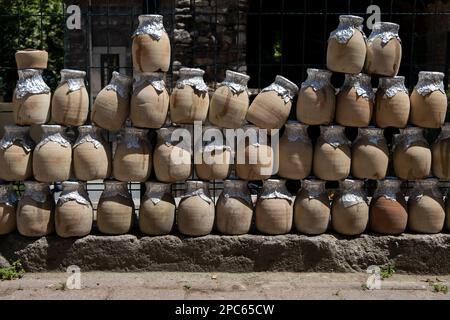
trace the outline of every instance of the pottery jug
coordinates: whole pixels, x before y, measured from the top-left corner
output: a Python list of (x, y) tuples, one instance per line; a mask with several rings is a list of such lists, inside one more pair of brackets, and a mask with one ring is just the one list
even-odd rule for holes
[(16, 230), (16, 215), (17, 197), (12, 185), (6, 184), (8, 185), (0, 185), (0, 236), (8, 234)]
[(450, 180), (450, 123), (446, 123), (443, 127), (441, 132), (437, 139), (433, 144), (432, 149), (432, 171), (434, 175), (440, 179)]
[(410, 103), (408, 91), (404, 84), (404, 77), (400, 76), (397, 76), (392, 78), (388, 77), (383, 77), (379, 79), (379, 85), (376, 94), (374, 116), (376, 125), (381, 128), (391, 127), (400, 128), (406, 127), (409, 118), (410, 110)]
[(16, 64), (18, 70), (25, 69), (46, 69), (48, 61), (48, 52), (44, 50), (29, 49), (20, 50), (16, 51), (15, 56)]

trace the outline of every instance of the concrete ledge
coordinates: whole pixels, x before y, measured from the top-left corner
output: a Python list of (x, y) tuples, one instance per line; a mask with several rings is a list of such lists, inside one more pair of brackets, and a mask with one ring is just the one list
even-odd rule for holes
[(185, 271), (196, 272), (200, 271), (243, 272), (258, 271), (331, 272), (347, 272), (364, 271), (371, 265), (394, 264), (399, 272), (423, 274), (450, 274), (450, 234), (424, 235), (405, 234), (400, 236), (383, 236), (366, 234), (356, 238), (345, 237), (329, 234), (311, 237), (293, 234), (278, 236), (246, 235), (240, 236), (224, 236), (212, 235), (196, 238), (187, 238), (175, 235), (152, 237), (131, 235), (115, 236), (90, 235), (80, 239), (61, 239), (54, 235), (37, 239), (26, 238), (15, 233), (0, 238), (0, 265), (20, 259), (27, 271), (37, 272), (55, 270), (63, 270), (70, 265), (77, 265), (84, 271), (102, 270), (117, 271)]

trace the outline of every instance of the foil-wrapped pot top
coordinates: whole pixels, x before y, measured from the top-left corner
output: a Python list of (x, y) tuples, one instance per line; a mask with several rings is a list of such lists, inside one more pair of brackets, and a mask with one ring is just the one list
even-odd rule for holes
[(287, 189), (285, 184), (287, 180), (279, 179), (268, 179), (263, 182), (263, 186), (261, 194), (259, 198), (262, 199), (282, 199), (286, 200), (291, 203), (293, 200), (292, 196), (288, 190)]
[(307, 192), (308, 196), (309, 199), (316, 198), (325, 193), (326, 192), (325, 188), (325, 184), (326, 182), (322, 180), (318, 180), (306, 179), (302, 181), (302, 189), (300, 190), (304, 190)]
[(5, 185), (0, 185), (0, 203), (5, 205), (7, 206), (14, 207), (18, 200), (17, 197), (16, 193), (13, 188), (13, 184), (3, 184)]
[(298, 141), (305, 141), (303, 142), (311, 143), (311, 141), (308, 135), (307, 128), (308, 130), (308, 125), (302, 124), (298, 122), (294, 121), (288, 121), (285, 125), (285, 133), (284, 133), (287, 137), (289, 141), (293, 142)]
[(339, 182), (340, 188), (340, 195), (341, 201), (344, 207), (347, 208), (360, 203), (366, 202), (366, 197), (363, 189), (364, 183), (362, 180), (345, 179), (345, 180)]
[(144, 195), (152, 201), (155, 205), (160, 202), (163, 196), (167, 194), (171, 196), (171, 184), (169, 183), (156, 182), (152, 181), (153, 182), (147, 182), (145, 183), (146, 187), (146, 191)]
[(367, 100), (373, 101), (375, 97), (371, 83), (371, 77), (366, 74), (361, 73), (356, 75), (350, 74), (345, 74), (345, 80), (343, 85), (340, 90), (342, 91), (346, 89), (353, 88), (355, 89), (358, 96), (366, 99)]
[(154, 40), (160, 40), (162, 35), (165, 31), (163, 23), (163, 16), (159, 15), (151, 14), (146, 15), (139, 15), (138, 19), (139, 23), (138, 27), (133, 34), (132, 38), (139, 35), (148, 35)]
[(393, 77), (381, 77), (379, 78), (379, 82), (378, 89), (381, 89), (387, 97), (391, 98), (395, 96), (397, 93), (402, 92), (408, 94), (408, 91), (405, 85), (405, 77), (401, 76), (397, 76)]
[(5, 150), (18, 141), (22, 144), (21, 145), (26, 152), (30, 152), (33, 148), (35, 144), (29, 135), (29, 127), (25, 127), (10, 125), (4, 125), (5, 134), (0, 141), (0, 149)]
[(146, 85), (151, 85), (159, 95), (161, 93), (166, 89), (166, 87), (164, 79), (164, 75), (163, 73), (155, 72), (149, 72), (145, 73), (135, 73), (134, 75), (133, 90), (135, 91)]
[(240, 93), (248, 90), (247, 85), (250, 78), (248, 75), (230, 70), (226, 70), (226, 76), (224, 80), (224, 81), (219, 84), (219, 87), (223, 86), (227, 86), (233, 93), (238, 94)]
[(248, 189), (247, 181), (239, 180), (233, 180), (229, 179), (231, 180), (225, 180), (224, 183), (223, 195), (226, 199), (233, 198), (237, 198), (242, 200), (248, 204), (252, 206), (252, 202), (251, 195)]
[(41, 130), (42, 128), (43, 133), (42, 137), (40, 141), (36, 146), (36, 149), (38, 149), (49, 142), (53, 142), (58, 144), (63, 147), (67, 148), (71, 146), (69, 141), (64, 137), (64, 127), (63, 127), (59, 125), (41, 125)]
[(91, 204), (86, 188), (86, 182), (70, 181), (66, 181), (62, 183), (62, 192), (58, 200), (57, 205), (59, 206), (65, 203), (70, 201), (74, 201), (82, 205), (91, 206)]
[(105, 180), (104, 183), (104, 190), (102, 193), (101, 198), (106, 198), (113, 197), (118, 195), (128, 199), (131, 199), (131, 195), (127, 187), (127, 182), (123, 182), (114, 180)]
[(110, 83), (104, 88), (109, 91), (110, 90), (117, 92), (123, 99), (127, 99), (129, 98), (131, 82), (131, 78), (129, 76), (118, 73), (120, 72), (113, 71), (112, 77)]
[(147, 129), (143, 129), (131, 127), (127, 127), (122, 130), (123, 134), (120, 142), (125, 144), (128, 149), (140, 149), (142, 143), (148, 143), (148, 140), (147, 135), (149, 130)]
[(413, 198), (420, 199), (426, 193), (431, 193), (432, 196), (438, 198), (442, 199), (443, 197), (442, 193), (441, 192), (438, 187), (438, 179), (432, 178), (428, 178), (430, 179), (416, 180), (414, 183), (414, 185), (410, 193), (410, 197)]
[(84, 143), (92, 143), (97, 150), (102, 144), (103, 139), (101, 135), (101, 133), (102, 129), (98, 127), (91, 125), (84, 125), (79, 127), (78, 126), (79, 135), (76, 141), (73, 146), (73, 148), (75, 148), (80, 145)]
[(425, 96), (435, 91), (439, 91), (445, 95), (445, 90), (443, 81), (444, 77), (444, 73), (438, 72), (420, 71), (418, 77), (418, 83), (416, 84), (415, 89), (420, 95)]
[(397, 201), (397, 195), (400, 191), (400, 187), (402, 183), (402, 181), (396, 178), (392, 177), (393, 178), (387, 178), (383, 180), (378, 180), (377, 183), (377, 187), (374, 193), (373, 199), (374, 198), (383, 197), (389, 200), (393, 201)]
[(377, 144), (381, 141), (385, 139), (384, 136), (384, 130), (380, 128), (373, 127), (369, 127), (367, 128), (358, 128), (358, 135), (356, 139), (355, 139), (353, 143), (355, 144), (359, 139), (363, 138), (367, 138), (368, 141), (373, 144)]
[(208, 92), (208, 88), (204, 81), (203, 76), (205, 72), (201, 69), (195, 68), (181, 68), (179, 71), (179, 78), (176, 84), (176, 88), (181, 89), (185, 86), (189, 86), (193, 88), (194, 92), (204, 94)]
[(40, 203), (45, 203), (50, 195), (51, 195), (49, 185), (48, 183), (44, 183), (33, 181), (26, 181), (24, 182), (25, 190), (23, 197), (29, 197), (33, 200)]
[(18, 71), (18, 79), (15, 90), (15, 94), (17, 99), (21, 99), (28, 94), (36, 94), (49, 93), (50, 89), (43, 79), (42, 74), (42, 70), (38, 69), (22, 69)]
[(381, 39), (381, 43), (384, 47), (390, 40), (395, 39), (399, 41), (401, 41), (401, 40), (399, 36), (399, 30), (400, 26), (397, 24), (389, 22), (376, 22), (373, 26), (372, 32), (371, 33), (368, 39), (368, 42), (372, 42), (377, 39)]
[(405, 149), (409, 147), (412, 143), (417, 142), (422, 142), (428, 145), (428, 143), (423, 134), (423, 128), (417, 127), (408, 127), (404, 129), (400, 129), (400, 134), (394, 135), (393, 144), (393, 149), (397, 148), (399, 146), (403, 147), (403, 149)]
[(321, 89), (326, 86), (332, 86), (330, 81), (332, 74), (333, 73), (327, 70), (308, 68), (307, 71), (308, 78), (301, 84), (301, 88), (305, 88), (310, 87), (315, 91), (317, 91)]
[(363, 23), (364, 19), (362, 17), (351, 15), (340, 15), (339, 18), (339, 24), (337, 29), (331, 32), (330, 39), (335, 39), (338, 43), (342, 44), (346, 44), (353, 36), (355, 31), (361, 33), (365, 37), (363, 30)]
[(81, 89), (81, 88), (85, 87), (84, 79), (86, 75), (86, 72), (84, 71), (68, 69), (62, 69), (61, 72), (61, 76), (60, 85), (67, 83), (70, 92), (76, 91)]
[(337, 148), (342, 145), (349, 144), (350, 142), (345, 135), (345, 127), (337, 125), (334, 125), (330, 126), (320, 126), (320, 130), (322, 139), (327, 143), (334, 147), (335, 148)]
[(194, 181), (190, 180), (192, 181), (186, 181), (186, 190), (184, 194), (180, 197), (183, 199), (195, 196), (198, 196), (203, 200), (209, 204), (213, 202), (209, 194), (209, 188), (208, 190), (209, 185), (208, 182), (200, 181)]
[(272, 84), (265, 88), (260, 91), (262, 92), (275, 91), (280, 96), (281, 96), (285, 103), (292, 101), (294, 97), (297, 93), (299, 89), (297, 85), (286, 78), (280, 75), (277, 75), (274, 82)]

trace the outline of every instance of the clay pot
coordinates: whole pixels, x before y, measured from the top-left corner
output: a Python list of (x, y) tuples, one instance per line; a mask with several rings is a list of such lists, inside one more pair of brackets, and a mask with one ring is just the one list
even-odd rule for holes
[(191, 176), (192, 157), (191, 152), (184, 148), (184, 143), (179, 143), (172, 139), (172, 135), (176, 129), (181, 129), (174, 127), (170, 127), (168, 128), (162, 128), (157, 131), (157, 144), (154, 151), (153, 158), (153, 164), (157, 180), (163, 182), (172, 182), (183, 181), (187, 179)]
[(242, 136), (238, 132), (237, 136), (236, 159), (235, 171), (238, 177), (243, 180), (265, 180), (274, 174), (274, 157), (272, 148), (268, 142), (268, 137), (264, 129), (260, 129), (254, 126), (249, 125), (244, 127)]
[(77, 70), (63, 69), (61, 72), (61, 80), (53, 95), (52, 102), (52, 121), (58, 124), (69, 126), (79, 126), (84, 124), (87, 120), (89, 108), (89, 97), (84, 82), (86, 72)]
[(389, 151), (386, 140), (383, 134), (383, 129), (375, 128), (358, 128), (358, 136), (352, 146), (352, 150), (351, 171), (353, 176), (359, 179), (372, 179), (377, 180), (384, 179), (387, 173), (389, 160)]
[(25, 191), (17, 206), (17, 228), (19, 233), (24, 236), (31, 237), (41, 237), (50, 234), (55, 230), (54, 213), (54, 200), (50, 192), (49, 185), (45, 183), (41, 183), (32, 181), (25, 181)]
[(79, 134), (77, 141), (73, 144), (73, 158), (74, 174), (77, 179), (83, 181), (89, 181), (109, 178), (111, 174), (111, 152), (109, 144), (103, 139), (102, 133), (102, 129), (91, 125), (87, 126), (81, 126), (78, 128)]
[(332, 74), (329, 70), (311, 69), (307, 69), (308, 76), (305, 82), (302, 83), (300, 91), (299, 91), (296, 109), (297, 120), (308, 125), (327, 125), (332, 123), (334, 119), (336, 102), (335, 89), (330, 82), (330, 79)]
[(328, 40), (327, 55), (327, 69), (336, 72), (352, 74), (357, 74), (362, 71), (366, 57), (366, 37), (363, 31), (363, 26), (362, 26), (364, 19), (361, 17), (349, 15), (341, 15), (339, 18), (339, 27), (331, 33)]
[(413, 180), (426, 178), (430, 174), (431, 166), (431, 151), (428, 144), (423, 135), (423, 128), (409, 127), (401, 130), (401, 134), (394, 136), (393, 159), (393, 163), (396, 176), (405, 180)]
[(33, 152), (33, 159), (32, 163), (34, 176), (37, 181), (50, 183), (60, 181), (65, 181), (69, 179), (71, 174), (72, 152), (71, 145), (64, 135), (64, 128), (58, 125), (42, 125), (41, 128), (43, 132), (40, 142), (36, 146)]
[(16, 213), (17, 197), (12, 185), (0, 185), (0, 235), (5, 235), (10, 233), (16, 230)]
[(94, 102), (91, 115), (91, 120), (99, 127), (112, 131), (117, 131), (121, 129), (125, 122), (130, 110), (129, 104), (130, 100), (129, 98), (131, 81), (130, 77), (117, 73), (119, 72), (113, 71), (112, 78), (109, 84), (99, 92)]
[(32, 154), (31, 152), (34, 147), (34, 143), (28, 134), (29, 132), (29, 127), (10, 126), (6, 125), (4, 128), (6, 133), (0, 141), (0, 179), (7, 181), (22, 181), (32, 177)]
[(378, 22), (373, 25), (373, 28), (367, 42), (367, 55), (365, 68), (366, 68), (368, 74), (382, 76), (393, 77), (398, 74), (402, 56), (402, 50), (401, 41), (398, 33), (400, 27), (398, 24), (387, 22)]
[(444, 74), (439, 72), (420, 71), (419, 74), (419, 79), (411, 95), (411, 109), (410, 122), (417, 126), (425, 128), (440, 128), (444, 123), (447, 110), (447, 99), (443, 82)]
[(333, 229), (337, 232), (344, 235), (351, 236), (358, 235), (364, 232), (367, 226), (369, 219), (369, 208), (366, 197), (363, 190), (363, 181), (347, 179), (340, 182), (340, 192), (333, 201), (331, 212), (331, 220)]
[(29, 49), (20, 50), (16, 51), (15, 56), (16, 61), (17, 69), (47, 69), (48, 55), (47, 51), (43, 50)]
[(400, 76), (397, 76), (392, 78), (380, 78), (378, 89), (376, 93), (374, 118), (377, 126), (381, 128), (391, 127), (400, 128), (406, 127), (408, 121), (410, 110), (410, 103), (408, 91), (404, 84), (404, 77)]
[(450, 230), (450, 199), (448, 195), (447, 194), (446, 205), (446, 226), (447, 230)]
[(86, 190), (86, 184), (81, 182), (71, 182), (67, 181), (62, 183), (63, 190), (56, 204), (55, 217), (56, 232), (58, 236), (65, 238), (72, 237), (81, 237), (89, 234), (92, 228), (93, 218), (93, 208)]
[(204, 122), (207, 117), (209, 105), (209, 101), (208, 88), (203, 79), (204, 71), (200, 69), (190, 68), (181, 68), (179, 72), (179, 78), (174, 89), (170, 97), (170, 118), (173, 123), (180, 124), (192, 124), (196, 121)]
[(130, 116), (133, 126), (145, 128), (161, 128), (166, 120), (169, 107), (169, 94), (165, 86), (165, 83), (163, 79), (164, 74), (162, 73), (135, 74), (135, 81), (133, 87), (133, 94), (131, 99)]
[(209, 121), (216, 126), (226, 128), (241, 128), (246, 122), (246, 117), (249, 106), (249, 97), (247, 85), (250, 77), (247, 75), (229, 70), (226, 70), (226, 77), (224, 81), (220, 83), (212, 96), (209, 111)]
[(432, 170), (434, 175), (440, 179), (450, 180), (450, 124), (448, 123), (443, 127), (441, 132), (437, 139), (433, 144), (432, 149)]
[(314, 175), (323, 180), (327, 180), (331, 181), (344, 179), (349, 175), (351, 166), (351, 152), (349, 142), (344, 133), (344, 127), (338, 126), (328, 126), (330, 127), (320, 126), (321, 134), (316, 143), (314, 151), (313, 164), (313, 169)]
[(297, 195), (294, 206), (294, 222), (297, 230), (302, 233), (310, 235), (318, 235), (326, 232), (330, 222), (330, 202), (325, 189), (325, 181), (317, 180), (302, 180), (302, 188)]
[(178, 207), (177, 220), (178, 229), (182, 234), (190, 236), (201, 236), (209, 234), (212, 230), (214, 223), (215, 212), (214, 201), (210, 198), (208, 188), (208, 183), (200, 181), (186, 181), (186, 193), (182, 196)]
[(406, 208), (406, 203), (404, 195), (401, 193), (400, 188), (402, 181), (395, 179), (378, 180), (378, 185), (374, 195), (372, 198), (370, 206), (370, 227), (372, 231), (383, 234), (396, 235), (403, 233), (405, 230), (407, 225), (408, 215)]
[(128, 233), (132, 227), (134, 212), (134, 205), (132, 197), (127, 188), (127, 184), (128, 183), (110, 180), (104, 181), (105, 188), (100, 197), (97, 209), (97, 225), (100, 232), (111, 235), (118, 235)]
[(168, 72), (170, 65), (170, 59), (171, 53), (170, 40), (166, 31), (163, 25), (163, 16), (159, 15), (139, 15), (139, 25), (133, 35), (132, 49), (133, 67), (136, 72), (154, 72), (160, 70), (164, 72)]
[(300, 124), (297, 122), (288, 122), (285, 126), (285, 131), (279, 142), (279, 159), (280, 157), (278, 175), (283, 178), (296, 180), (303, 179), (309, 175), (312, 169), (313, 151), (312, 144), (307, 132), (307, 125)]
[(445, 220), (445, 215), (443, 197), (437, 185), (437, 179), (427, 179), (425, 180), (416, 180), (414, 187), (408, 200), (408, 214), (409, 212), (408, 228), (414, 232), (434, 234), (435, 233), (439, 233), (443, 228)]
[(171, 184), (155, 182), (146, 182), (146, 191), (140, 205), (139, 214), (139, 228), (143, 233), (151, 235), (162, 235), (169, 234), (173, 227), (175, 219), (175, 201), (171, 193)]
[(264, 181), (262, 191), (258, 198), (255, 209), (255, 217), (256, 227), (259, 232), (272, 235), (279, 235), (289, 233), (292, 227), (293, 217), (293, 201), (292, 196), (288, 191), (285, 185), (285, 180), (271, 179)]
[(23, 125), (44, 124), (48, 122), (50, 118), (50, 106), (51, 94), (50, 89), (44, 81), (42, 74), (42, 70), (32, 69), (25, 69), (23, 70), (18, 70), (18, 81), (12, 98), (13, 106), (13, 116), (14, 122), (18, 125)]
[(355, 127), (367, 127), (370, 123), (372, 116), (374, 100), (374, 95), (369, 76), (364, 74), (353, 75), (347, 74), (345, 76), (345, 81), (337, 96), (336, 115), (336, 121), (341, 125)]
[(120, 139), (114, 154), (113, 161), (113, 175), (115, 179), (125, 182), (129, 181), (142, 182), (147, 181), (151, 173), (152, 167), (152, 162), (151, 147), (147, 138), (148, 130), (128, 127), (124, 129), (122, 138)]
[(219, 232), (228, 235), (240, 235), (248, 233), (251, 227), (253, 212), (253, 206), (251, 196), (247, 186), (247, 181), (237, 180), (224, 180), (224, 188), (216, 204), (216, 225)]
[(260, 128), (269, 129), (280, 129), (285, 123), (290, 113), (293, 98), (298, 93), (298, 88), (294, 83), (279, 75), (277, 75), (274, 82), (269, 86), (261, 90), (261, 91), (252, 102), (249, 108), (246, 118), (248, 121)]

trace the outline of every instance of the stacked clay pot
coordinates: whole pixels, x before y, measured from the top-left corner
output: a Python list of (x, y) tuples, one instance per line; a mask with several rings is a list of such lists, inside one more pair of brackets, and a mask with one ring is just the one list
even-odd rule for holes
[(408, 217), (405, 198), (400, 189), (401, 182), (403, 181), (393, 178), (383, 180), (379, 180), (376, 190), (370, 204), (370, 227), (372, 231), (382, 234), (395, 235), (402, 234), (405, 230), (407, 225)]
[(17, 197), (12, 185), (8, 184), (0, 185), (0, 235), (5, 235), (10, 233), (16, 230), (16, 215)]
[(97, 225), (100, 232), (111, 235), (118, 235), (128, 233), (132, 227), (134, 214), (134, 204), (130, 193), (127, 188), (127, 182), (123, 182), (111, 180), (105, 180), (104, 183), (105, 188), (100, 197), (97, 209)]
[(448, 123), (443, 126), (441, 133), (434, 142), (432, 148), (432, 171), (435, 176), (440, 179), (450, 180), (450, 124)]
[(146, 191), (141, 202), (139, 210), (139, 227), (142, 233), (153, 235), (162, 235), (169, 234), (173, 227), (175, 220), (175, 209), (176, 211), (175, 201), (171, 193), (171, 184), (167, 183), (153, 182), (146, 182)]
[(19, 233), (24, 236), (31, 237), (41, 237), (50, 234), (55, 230), (54, 211), (54, 200), (47, 183), (43, 183), (31, 181), (25, 181), (25, 191), (18, 203), (17, 208), (17, 228)]
[(207, 182), (199, 181), (186, 181), (186, 191), (182, 196), (178, 207), (177, 218), (177, 223), (179, 232), (185, 235), (192, 236), (201, 236), (209, 234), (213, 230), (215, 215), (215, 209), (214, 202), (209, 195), (208, 184)]
[(93, 208), (86, 190), (86, 184), (83, 182), (67, 181), (62, 183), (63, 190), (57, 202), (55, 212), (55, 227), (57, 235), (64, 238), (73, 237), (81, 237), (89, 234), (92, 228), (93, 218)]
[(226, 76), (224, 81), (218, 85), (211, 99), (209, 111), (209, 121), (215, 125), (224, 128), (240, 128), (245, 124), (247, 112), (249, 107), (249, 97), (247, 85), (250, 77), (247, 75), (229, 70), (226, 70)]
[(379, 84), (375, 100), (376, 101), (374, 113), (374, 119), (377, 126), (381, 128), (391, 127), (400, 128), (406, 127), (408, 122), (410, 111), (410, 103), (408, 91), (404, 83), (404, 77), (400, 76), (393, 77), (381, 77), (379, 80)]
[(15, 54), (16, 65), (18, 70), (25, 69), (46, 69), (48, 61), (48, 55), (47, 51), (43, 50), (29, 49), (22, 50), (18, 50)]
[(305, 82), (302, 83), (301, 88), (298, 94), (296, 109), (297, 120), (308, 125), (328, 125), (332, 123), (334, 119), (336, 102), (335, 89), (330, 82), (330, 80), (332, 73), (327, 70), (313, 69), (309, 68), (307, 71), (308, 76)]
[(269, 86), (261, 90), (261, 91), (252, 102), (249, 108), (246, 118), (248, 121), (260, 128), (269, 129), (280, 129), (285, 123), (289, 116), (292, 105), (293, 98), (298, 93), (298, 88), (295, 84), (284, 77), (277, 75), (274, 82)]
[(34, 147), (34, 143), (29, 136), (29, 127), (9, 126), (10, 125), (4, 127), (6, 133), (0, 141), (0, 179), (7, 181), (23, 181), (32, 177), (32, 150)]
[(114, 71), (112, 75), (112, 78), (109, 84), (99, 92), (94, 102), (91, 115), (91, 119), (93, 123), (102, 128), (112, 131), (117, 131), (122, 128), (129, 113), (129, 109), (130, 98), (129, 100), (131, 79), (127, 76)]
[(319, 180), (309, 180), (302, 180), (302, 187), (295, 200), (294, 209), (294, 221), (297, 231), (310, 235), (318, 235), (326, 232), (330, 222), (330, 214), (331, 210), (330, 202), (325, 187), (325, 181)]
[(257, 230), (262, 233), (272, 235), (279, 235), (288, 233), (291, 230), (293, 221), (293, 199), (291, 195), (288, 191), (285, 185), (285, 180), (269, 179), (263, 182), (263, 188), (261, 193), (258, 198), (255, 208), (255, 221)]

